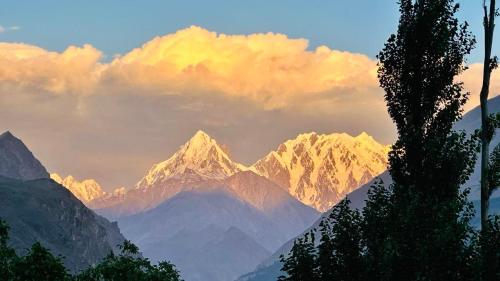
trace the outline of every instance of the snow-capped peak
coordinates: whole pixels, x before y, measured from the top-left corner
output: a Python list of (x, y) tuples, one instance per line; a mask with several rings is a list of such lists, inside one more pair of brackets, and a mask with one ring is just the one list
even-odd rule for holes
[(106, 195), (106, 194), (98, 183), (93, 179), (87, 179), (80, 181), (76, 180), (73, 176), (69, 175), (67, 177), (63, 178), (56, 173), (51, 173), (50, 176), (54, 181), (60, 184), (65, 187), (69, 190), (80, 200), (85, 203), (89, 202), (95, 199)]
[(278, 146), (277, 150), (273, 151), (253, 165), (251, 169), (257, 173), (270, 179), (287, 190), (300, 201), (315, 208), (320, 211), (324, 211), (328, 209), (345, 195), (371, 179), (385, 170), (387, 166), (387, 154), (390, 147), (380, 144), (365, 132), (353, 137), (345, 133), (338, 134), (320, 135), (313, 132), (299, 135), (296, 139), (289, 140)]
[(136, 186), (138, 188), (147, 188), (155, 184), (172, 178), (189, 177), (204, 179), (223, 179), (247, 168), (242, 165), (232, 161), (227, 154), (216, 141), (203, 131), (198, 130), (192, 138), (179, 148), (177, 152), (167, 160), (157, 164), (152, 167), (146, 176), (139, 181)]

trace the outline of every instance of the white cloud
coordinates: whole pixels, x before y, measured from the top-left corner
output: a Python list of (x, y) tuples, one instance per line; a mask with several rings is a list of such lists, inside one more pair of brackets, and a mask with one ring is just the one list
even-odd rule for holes
[(20, 29), (20, 27), (19, 26), (15, 26), (5, 27), (1, 25), (0, 26), (0, 33), (4, 33), (10, 31), (16, 31)]

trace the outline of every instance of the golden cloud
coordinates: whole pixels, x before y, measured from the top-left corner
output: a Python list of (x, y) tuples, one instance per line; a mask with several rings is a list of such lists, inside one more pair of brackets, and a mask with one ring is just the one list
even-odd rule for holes
[(116, 59), (111, 63), (106, 73), (115, 81), (125, 81), (133, 85), (154, 86), (167, 91), (176, 92), (194, 88), (212, 92), (217, 91), (230, 96), (243, 96), (272, 107), (283, 105), (292, 97), (324, 92), (334, 89), (377, 87), (376, 63), (367, 56), (332, 50), (324, 46), (319, 47), (313, 51), (308, 51), (308, 41), (304, 39), (290, 39), (286, 35), (273, 33), (244, 35), (226, 35), (208, 31), (199, 27), (191, 27), (172, 34), (155, 38), (124, 56)]
[(103, 67), (99, 63), (102, 53), (90, 45), (85, 45), (81, 47), (70, 46), (64, 51), (60, 53), (54, 52), (50, 52), (38, 47), (30, 45), (17, 43), (0, 43), (0, 82), (10, 84), (14, 86), (27, 87), (59, 94), (64, 93), (86, 93), (91, 91), (98, 80)]
[[(152, 39), (142, 46), (114, 59), (108, 63), (101, 63), (102, 52), (88, 44), (81, 47), (71, 46), (62, 52), (51, 52), (32, 45), (11, 43), (0, 43), (0, 86), (27, 87), (54, 93), (92, 94), (97, 92), (114, 93), (132, 89), (136, 93), (154, 93), (162, 95), (213, 95), (217, 93), (223, 96), (248, 99), (268, 109), (308, 104), (315, 107), (336, 104), (366, 105), (383, 102), (376, 75), (376, 61), (364, 55), (334, 50), (323, 45), (311, 51), (306, 39), (292, 39), (283, 34), (267, 33), (244, 35), (227, 35), (209, 31), (200, 27), (193, 26), (174, 33)], [(481, 81), (481, 64), (475, 64), (461, 77), (472, 94), (468, 109), (478, 104), (477, 96)], [(494, 74), (492, 93), (499, 90), (500, 75)]]
[(27, 86), (56, 93), (91, 93), (99, 86), (118, 89), (125, 87), (137, 87), (149, 89), (160, 94), (205, 93), (205, 94), (217, 92), (227, 96), (248, 98), (271, 108), (285, 106), (292, 98), (340, 89), (357, 89), (377, 87), (375, 61), (364, 55), (332, 50), (324, 46), (319, 47), (312, 51), (308, 50), (308, 41), (304, 39), (290, 39), (285, 35), (272, 33), (244, 35), (228, 35), (211, 32), (202, 28), (194, 26), (165, 36), (155, 38), (136, 49), (105, 64), (100, 62), (103, 53), (89, 45), (78, 47), (72, 46), (60, 53), (47, 51), (35, 46), (23, 44), (0, 43), (0, 82), (22, 86)]

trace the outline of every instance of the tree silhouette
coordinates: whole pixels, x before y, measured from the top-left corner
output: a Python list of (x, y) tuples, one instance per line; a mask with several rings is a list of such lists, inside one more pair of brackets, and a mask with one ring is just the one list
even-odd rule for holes
[(283, 264), (282, 270), (286, 275), (281, 276), (277, 279), (280, 281), (317, 281), (318, 277), (316, 260), (315, 245), (315, 238), (313, 232), (309, 232), (302, 237), (296, 240), (288, 256), (280, 256), (280, 259)]
[(7, 246), (7, 242), (9, 237), (8, 235), (9, 227), (4, 221), (0, 219), (0, 281), (12, 280), (13, 276), (12, 268), (15, 261), (16, 256), (14, 250)]
[(157, 265), (151, 265), (149, 260), (140, 256), (139, 249), (138, 247), (129, 241), (123, 241), (125, 242), (120, 247), (122, 252), (118, 255), (110, 253), (100, 264), (81, 273), (76, 277), (76, 281), (181, 281), (180, 275), (173, 265), (167, 262), (161, 262)]
[(318, 269), (320, 280), (356, 281), (362, 280), (364, 269), (364, 265), (361, 248), (362, 248), (361, 227), (361, 216), (357, 210), (352, 210), (349, 206), (350, 202), (348, 199), (344, 199), (333, 208), (329, 216), (322, 221), (321, 228), (322, 235), (318, 249)]
[(379, 62), (378, 74), (381, 87), (385, 90), (385, 97), (390, 115), (397, 127), (398, 138), (389, 155), (389, 171), (393, 180), (391, 200), (392, 210), (389, 216), (391, 221), (388, 231), (390, 249), (386, 258), (392, 266), (391, 280), (462, 280), (470, 251), (468, 240), (471, 232), (469, 221), (472, 215), (471, 206), (467, 204), (466, 195), (460, 191), (460, 186), (466, 182), (472, 172), (477, 150), (477, 140), (469, 137), (463, 132), (459, 133), (452, 131), (453, 123), (460, 119), (468, 94), (464, 92), (462, 84), (454, 79), (465, 70), (465, 56), (469, 54), (475, 43), (466, 23), (460, 24), (455, 15), (460, 7), (451, 0), (401, 0), (400, 5), (400, 18), (397, 34), (391, 36), (378, 56)]
[(18, 281), (65, 281), (70, 280), (70, 276), (63, 264), (61, 259), (52, 255), (46, 248), (42, 247), (40, 243), (36, 242), (31, 248), (27, 255), (18, 259), (14, 266), (14, 276), (13, 280)]
[(496, 1), (492, 0), (489, 1), (489, 10), (485, 0), (483, 0), (483, 8), (484, 12), (483, 21), (485, 40), (485, 50), (483, 66), (483, 77), (482, 86), (480, 94), (481, 120), (481, 179), (480, 183), (481, 187), (481, 227), (484, 228), (488, 227), (488, 218), (489, 198), (491, 194), (490, 190), (490, 186), (489, 174), (491, 170), (489, 162), (489, 147), (494, 134), (495, 125), (493, 123), (489, 114), (488, 101), (491, 73), (498, 65), (497, 57), (496, 56), (492, 58), (492, 48), (495, 24), (495, 17), (497, 16)]

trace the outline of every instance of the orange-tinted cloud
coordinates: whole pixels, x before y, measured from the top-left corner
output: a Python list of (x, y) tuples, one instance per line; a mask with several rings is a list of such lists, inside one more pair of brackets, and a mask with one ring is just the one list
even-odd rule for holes
[[(376, 106), (385, 111), (385, 106), (376, 76), (376, 61), (364, 55), (334, 50), (323, 45), (311, 51), (307, 39), (292, 39), (283, 34), (267, 33), (244, 35), (227, 35), (209, 31), (200, 27), (193, 26), (164, 36), (154, 38), (143, 45), (107, 63), (101, 62), (102, 52), (88, 44), (81, 47), (71, 46), (62, 52), (52, 52), (32, 45), (12, 43), (0, 43), (0, 88), (7, 92), (15, 92), (16, 88), (40, 90), (57, 94), (88, 94), (132, 92), (137, 95), (146, 94), (210, 97), (216, 95), (233, 99), (246, 99), (266, 109), (290, 108), (319, 114), (346, 106), (363, 110)], [(471, 99), (466, 106), (467, 110), (477, 105), (482, 73), (482, 64), (474, 64), (460, 77), (471, 94)], [(492, 97), (500, 91), (500, 75), (495, 71), (492, 80)]]
[(199, 90), (211, 92), (219, 92), (230, 96), (245, 97), (263, 104), (268, 107), (282, 107), (296, 96), (309, 95), (339, 89), (376, 87), (376, 63), (365, 55), (338, 51), (322, 46), (312, 51), (308, 50), (308, 41), (304, 39), (290, 39), (286, 35), (273, 33), (244, 35), (228, 35), (211, 32), (199, 27), (191, 27), (162, 37), (157, 37), (122, 57), (115, 59), (105, 73), (115, 81), (126, 82), (134, 85), (149, 86), (153, 85), (166, 93), (177, 93), (186, 90)]
[(228, 35), (211, 32), (202, 28), (193, 26), (175, 33), (156, 38), (107, 64), (99, 63), (103, 53), (88, 44), (80, 47), (71, 46), (61, 53), (47, 51), (38, 47), (24, 44), (0, 43), (0, 81), (4, 83), (44, 90), (55, 93), (92, 93), (98, 86), (106, 88), (106, 92), (119, 91), (124, 88), (135, 87), (160, 94), (220, 94), (232, 97), (244, 97), (261, 104), (267, 108), (285, 107), (294, 99), (331, 91), (373, 88), (377, 86), (375, 61), (364, 55), (332, 50), (324, 45), (313, 50), (308, 50), (308, 41), (304, 39), (290, 39), (286, 35), (273, 33), (244, 35)]
[(0, 83), (4, 86), (7, 84), (14, 87), (29, 88), (46, 91), (58, 94), (67, 93), (88, 93), (92, 91), (94, 86), (100, 78), (100, 72), (103, 66), (99, 62), (102, 56), (101, 52), (90, 45), (85, 45), (82, 47), (71, 46), (61, 53), (51, 52), (35, 46), (17, 43), (0, 43)]

